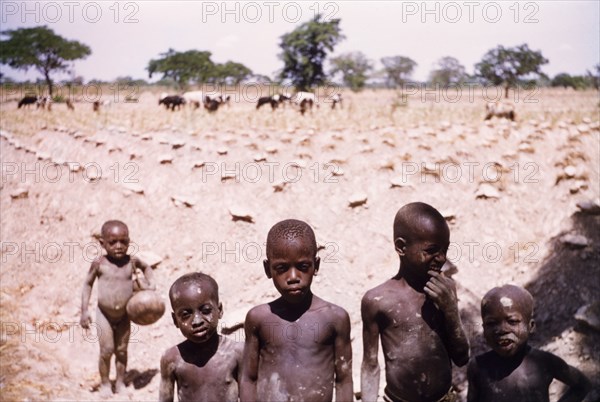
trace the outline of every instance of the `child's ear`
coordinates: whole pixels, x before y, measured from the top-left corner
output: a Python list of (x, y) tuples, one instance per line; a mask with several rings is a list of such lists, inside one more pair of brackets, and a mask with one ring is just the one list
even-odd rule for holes
[(405, 250), (407, 242), (406, 241), (403, 237), (399, 237), (394, 240), (395, 248), (399, 256), (403, 257), (405, 254)]
[(314, 265), (314, 276), (316, 276), (318, 272), (320, 265), (320, 257), (316, 256), (315, 258)]
[(529, 322), (529, 330), (530, 334), (531, 334), (535, 333), (536, 329), (536, 327), (535, 320), (531, 319)]
[(223, 307), (221, 302), (220, 301), (218, 306), (219, 314), (219, 319), (221, 319), (223, 315)]
[(268, 259), (264, 259), (266, 260), (263, 260), (263, 265), (266, 276), (270, 279), (272, 278), (270, 271), (270, 264)]
[(172, 312), (171, 315), (173, 322), (176, 328), (179, 328), (178, 321), (177, 323), (176, 317), (174, 312)]

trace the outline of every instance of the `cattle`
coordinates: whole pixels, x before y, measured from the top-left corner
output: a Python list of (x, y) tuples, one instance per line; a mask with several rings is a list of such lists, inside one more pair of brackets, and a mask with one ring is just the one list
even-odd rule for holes
[(37, 105), (38, 100), (38, 96), (25, 96), (19, 101), (18, 106), (19, 109), (24, 106), (28, 107), (29, 106), (34, 103)]
[(101, 107), (106, 108), (111, 106), (112, 104), (113, 103), (109, 100), (105, 100), (103, 101), (94, 101), (92, 105), (93, 105), (93, 111), (95, 112), (99, 112)]
[(289, 101), (290, 99), (291, 98), (287, 96), (282, 94), (274, 94), (276, 95), (262, 97), (258, 99), (258, 100), (256, 108), (257, 110), (262, 106), (266, 104), (270, 104), (273, 111), (278, 108), (279, 105), (284, 104), (284, 102)]
[(295, 104), (299, 106), (300, 112), (303, 116), (307, 109), (309, 109), (312, 111), (313, 106), (316, 102), (316, 98), (314, 93), (300, 91), (295, 94), (291, 97), (291, 101)]
[(47, 96), (38, 96), (37, 99), (36, 106), (39, 110), (39, 108), (46, 109), (49, 111), (51, 110), (52, 101), (52, 97), (45, 95)]
[(66, 100), (66, 105), (68, 109), (73, 111), (75, 110), (73, 102), (69, 99)]
[(185, 100), (187, 104), (188, 104), (195, 109), (198, 109), (202, 105), (204, 100), (204, 96), (202, 91), (188, 91), (190, 92), (185, 92), (182, 96)]
[(175, 111), (175, 108), (180, 109), (181, 105), (185, 105), (186, 101), (182, 96), (176, 95), (171, 95), (163, 98), (159, 100), (159, 105), (164, 104), (167, 110)]
[(208, 95), (206, 95), (204, 99), (204, 108), (210, 113), (216, 112), (220, 106), (224, 104), (228, 104), (230, 97), (228, 96), (224, 98), (220, 95), (215, 97), (212, 97)]
[(341, 109), (342, 107), (342, 97), (340, 93), (336, 93), (329, 98), (330, 99), (332, 103), (331, 107), (332, 111), (337, 106), (335, 105), (339, 103)]
[(491, 102), (486, 104), (486, 115), (484, 120), (490, 120), (492, 117), (505, 118), (515, 122), (516, 116), (514, 108), (514, 105), (510, 103), (504, 103), (499, 101), (497, 102)]

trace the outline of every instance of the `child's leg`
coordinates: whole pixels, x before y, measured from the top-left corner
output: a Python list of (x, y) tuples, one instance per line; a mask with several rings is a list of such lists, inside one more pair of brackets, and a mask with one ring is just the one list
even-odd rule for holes
[(106, 397), (110, 396), (112, 393), (109, 378), (111, 357), (114, 353), (114, 345), (113, 330), (111, 324), (99, 308), (97, 308), (96, 323), (98, 327), (98, 334), (100, 347), (99, 368), (100, 378), (101, 376), (100, 392), (101, 396)]
[(118, 393), (126, 388), (124, 382), (126, 372), (127, 360), (127, 350), (131, 329), (130, 319), (126, 316), (116, 325), (114, 332), (114, 338), (116, 353), (115, 352), (116, 360), (116, 370), (117, 374), (116, 383), (116, 392)]

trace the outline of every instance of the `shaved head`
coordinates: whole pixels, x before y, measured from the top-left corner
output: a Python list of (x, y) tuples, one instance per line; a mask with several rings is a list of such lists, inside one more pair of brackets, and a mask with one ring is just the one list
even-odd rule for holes
[(407, 241), (411, 241), (420, 238), (425, 231), (430, 228), (434, 228), (438, 230), (446, 230), (449, 234), (449, 229), (445, 220), (441, 214), (433, 207), (425, 203), (419, 202), (415, 202), (404, 205), (397, 213), (394, 220), (394, 240), (401, 236)]
[(107, 236), (111, 229), (115, 227), (119, 227), (123, 229), (128, 235), (128, 229), (127, 225), (123, 222), (119, 220), (110, 220), (105, 222), (102, 226), (101, 231), (101, 235), (103, 238)]
[(274, 225), (270, 230), (267, 237), (266, 253), (268, 259), (272, 253), (272, 249), (283, 241), (292, 241), (301, 240), (311, 248), (311, 251), (315, 256), (317, 252), (317, 246), (314, 232), (308, 224), (302, 221), (293, 219), (289, 219), (287, 220), (281, 221)]
[(218, 303), (219, 299), (218, 294), (218, 283), (210, 276), (201, 272), (192, 272), (184, 275), (175, 280), (175, 281), (171, 286), (169, 292), (169, 296), (172, 306), (174, 301), (178, 296), (178, 290), (182, 288), (194, 285), (198, 288), (210, 290)]
[(532, 295), (525, 289), (521, 287), (513, 285), (503, 285), (505, 286), (492, 288), (482, 299), (481, 306), (482, 315), (484, 315), (485, 311), (493, 306), (502, 306), (502, 308), (513, 308), (519, 311), (522, 315), (528, 319), (531, 319), (533, 315), (534, 301)]

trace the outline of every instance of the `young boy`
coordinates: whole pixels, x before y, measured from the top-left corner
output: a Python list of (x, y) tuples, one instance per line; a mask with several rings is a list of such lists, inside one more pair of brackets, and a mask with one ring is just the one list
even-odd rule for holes
[(369, 402), (377, 400), (379, 384), (378, 342), (380, 336), (384, 354), (386, 386), (384, 392), (384, 400), (393, 401), (427, 402), (432, 401), (454, 401), (457, 395), (451, 390), (452, 372), (452, 362), (459, 366), (466, 365), (469, 357), (469, 344), (460, 319), (454, 281), (441, 272), (449, 245), (449, 229), (443, 217), (436, 209), (424, 203), (417, 202), (405, 205), (397, 212), (394, 222), (394, 245), (400, 259), (400, 268), (395, 276), (366, 293), (362, 300), (361, 311), (363, 322), (363, 338), (364, 354), (361, 370), (361, 388), (363, 400)]
[(124, 379), (127, 362), (127, 350), (130, 333), (130, 320), (126, 311), (126, 306), (133, 293), (133, 275), (138, 267), (144, 272), (145, 281), (137, 281), (141, 289), (154, 289), (152, 268), (138, 259), (127, 254), (130, 240), (127, 226), (122, 221), (112, 220), (104, 223), (101, 229), (100, 245), (105, 249), (106, 254), (95, 259), (92, 263), (84, 283), (82, 297), (81, 318), (80, 323), (83, 328), (88, 328), (91, 320), (88, 310), (88, 306), (94, 282), (98, 278), (98, 304), (96, 316), (96, 322), (100, 346), (99, 369), (101, 379), (100, 392), (102, 397), (108, 397), (111, 393), (109, 378), (111, 356), (115, 354), (116, 375), (115, 392), (119, 393), (125, 389)]
[(234, 402), (238, 401), (238, 375), (241, 365), (243, 344), (229, 339), (218, 334), (217, 327), (223, 312), (222, 305), (219, 300), (217, 283), (213, 278), (205, 274), (197, 272), (184, 275), (177, 279), (170, 288), (169, 295), (173, 311), (172, 316), (175, 325), (187, 339), (181, 343), (168, 349), (162, 356), (160, 365), (161, 375), (159, 394), (159, 402), (172, 402), (174, 397), (174, 385), (177, 384), (179, 401), (211, 401)]
[(590, 389), (589, 381), (581, 372), (553, 354), (532, 348), (528, 344), (528, 339), (535, 326), (532, 316), (533, 312), (533, 297), (524, 289), (510, 284), (490, 290), (484, 297), (481, 306), (484, 336), (487, 343), (493, 350), (476, 357), (470, 363), (468, 369), (468, 402), (476, 402), (549, 401), (549, 385), (555, 378), (569, 386), (567, 390), (558, 401), (582, 401)]
[(296, 220), (285, 220), (274, 225), (268, 233), (264, 266), (266, 276), (272, 280), (281, 297), (269, 303), (255, 307), (248, 312), (245, 322), (246, 340), (245, 344), (240, 389), (240, 401), (332, 401), (335, 387), (335, 400), (340, 401), (353, 401), (352, 373), (352, 358), (349, 315), (345, 310), (314, 295), (311, 291), (312, 278), (318, 272), (320, 260), (317, 256), (317, 247), (313, 230), (304, 222)]

